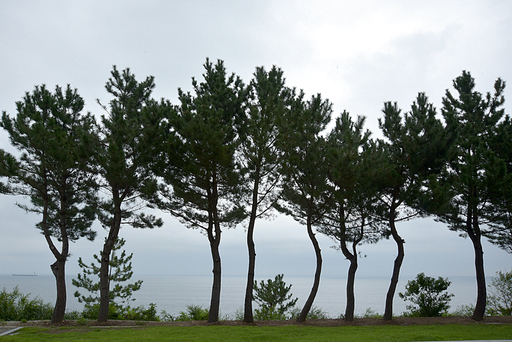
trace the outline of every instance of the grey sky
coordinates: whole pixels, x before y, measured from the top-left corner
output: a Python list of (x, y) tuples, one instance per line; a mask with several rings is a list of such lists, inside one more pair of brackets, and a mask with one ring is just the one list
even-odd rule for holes
[[(442, 96), (462, 70), (469, 70), (476, 79), (478, 91), (490, 91), (496, 78), (512, 81), (512, 4), (508, 1), (253, 1), (189, 1), (0, 1), (0, 109), (15, 116), (15, 104), (26, 92), (43, 83), (52, 88), (70, 83), (85, 98), (87, 110), (99, 116), (104, 112), (95, 100), (109, 101), (104, 85), (114, 64), (121, 70), (129, 66), (140, 80), (149, 75), (156, 76), (155, 98), (165, 97), (176, 103), (178, 87), (191, 90), (191, 77), (201, 78), (206, 57), (224, 60), (227, 68), (249, 82), (255, 67), (276, 65), (284, 70), (288, 85), (304, 89), (308, 96), (319, 93), (333, 102), (336, 116), (345, 109), (354, 115), (367, 116), (367, 127), (378, 137), (378, 121), (384, 101), (397, 101), (401, 108), (407, 111), (418, 92), (425, 92), (439, 109)], [(197, 231), (187, 229), (167, 214), (161, 214), (165, 221), (164, 228), (146, 231), (123, 228), (120, 235), (127, 240), (125, 248), (135, 254), (133, 262), (136, 274), (210, 274), (211, 264), (207, 239)], [(431, 219), (418, 219), (399, 224), (398, 229), (407, 242), (402, 279), (422, 272), (434, 276), (474, 275), (472, 244)], [(43, 238), (34, 227), (38, 217), (25, 213), (13, 204), (23, 198), (1, 196), (0, 201), (0, 274), (29, 273), (49, 274), (53, 258)], [(278, 215), (277, 220), (257, 222), (255, 237), (257, 251), (256, 278), (283, 273), (287, 275), (314, 275), (314, 253), (304, 228), (289, 218)], [(224, 274), (241, 275), (247, 271), (247, 255), (243, 225), (234, 230), (225, 230), (221, 244)], [(390, 276), (396, 248), (391, 240), (360, 248), (367, 257), (360, 262), (359, 275)], [(100, 235), (95, 242), (79, 241), (72, 246), (67, 274), (76, 274), (78, 255), (89, 261), (101, 249), (104, 233), (97, 224)], [(345, 275), (348, 264), (340, 253), (333, 250), (329, 239), (319, 236), (324, 255), (324, 275)], [(510, 268), (512, 256), (485, 242), (486, 275)], [(6, 133), (1, 131), (0, 146), (12, 152)], [(510, 113), (508, 101), (505, 110)]]

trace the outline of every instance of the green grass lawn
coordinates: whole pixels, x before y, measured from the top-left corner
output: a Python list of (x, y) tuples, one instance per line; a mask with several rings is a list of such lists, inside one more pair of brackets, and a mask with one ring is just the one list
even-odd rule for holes
[(48, 340), (79, 341), (132, 341), (136, 342), (149, 341), (241, 341), (341, 341), (346, 342), (359, 341), (446, 341), (488, 339), (489, 340), (512, 339), (512, 324), (472, 324), (468, 325), (450, 324), (448, 325), (386, 326), (351, 326), (329, 327), (295, 326), (272, 327), (266, 326), (168, 326), (145, 326), (130, 328), (97, 328), (93, 327), (67, 328), (43, 328), (27, 327), (22, 329), (18, 335), (0, 337), (0, 341), (44, 341)]

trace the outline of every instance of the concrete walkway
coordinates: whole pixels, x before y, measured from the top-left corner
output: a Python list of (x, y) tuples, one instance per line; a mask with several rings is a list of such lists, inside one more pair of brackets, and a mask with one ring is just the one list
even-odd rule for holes
[(12, 334), (21, 329), (23, 327), (7, 326), (0, 326), (0, 336), (4, 336)]

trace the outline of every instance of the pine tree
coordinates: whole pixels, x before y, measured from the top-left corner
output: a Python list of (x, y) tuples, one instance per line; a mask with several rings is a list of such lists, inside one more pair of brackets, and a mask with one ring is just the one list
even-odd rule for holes
[(280, 131), (280, 123), (284, 113), (287, 109), (287, 103), (290, 91), (284, 86), (285, 82), (282, 71), (275, 67), (267, 72), (262, 66), (256, 69), (251, 84), (254, 98), (250, 106), (249, 113), (243, 127), (240, 150), (241, 158), (243, 163), (245, 179), (244, 183), (247, 187), (247, 205), (249, 209), (249, 221), (247, 225), (247, 240), (249, 259), (249, 264), (244, 309), (244, 322), (253, 323), (253, 317), (252, 302), (256, 254), (254, 240), (255, 219), (271, 215), (273, 207), (279, 196), (279, 186), (281, 178), (278, 167), (281, 160), (282, 153), (276, 144)]
[[(90, 229), (97, 213), (94, 206), (96, 183), (95, 185), (93, 152), (98, 145), (94, 118), (89, 114), (82, 114), (84, 102), (80, 95), (68, 85), (64, 90), (57, 86), (53, 94), (44, 86), (36, 86), (31, 94), (27, 93), (22, 101), (17, 102), (17, 116), (11, 119), (4, 111), (0, 125), (9, 133), (11, 144), (20, 151), (21, 155), (17, 161), (18, 168), (11, 178), (11, 193), (30, 197), (31, 205), (18, 205), (27, 211), (39, 214), (42, 220), (36, 226), (42, 231), (49, 248), (56, 260), (50, 267), (56, 279), (57, 294), (52, 323), (62, 322), (66, 307), (65, 263), (69, 255), (69, 243), (84, 237), (93, 240), (96, 233)], [(59, 249), (54, 239), (61, 243)]]
[(385, 155), (385, 159), (381, 166), (381, 171), (378, 176), (381, 202), (386, 206), (386, 216), (391, 234), (397, 246), (397, 256), (395, 260), (390, 285), (386, 297), (384, 320), (391, 320), (393, 313), (393, 300), (398, 282), (400, 270), (404, 257), (404, 239), (399, 235), (396, 225), (396, 221), (407, 220), (419, 215), (425, 214), (422, 205), (427, 194), (427, 187), (429, 179), (441, 172), (449, 154), (451, 143), (451, 138), (444, 126), (436, 116), (436, 109), (428, 101), (427, 95), (420, 92), (411, 107), (411, 111), (402, 116), (397, 104), (386, 103), (383, 110), (384, 120), (378, 120), (386, 140), (382, 142)]
[(459, 96), (454, 97), (448, 89), (443, 100), (443, 115), (446, 122), (456, 134), (455, 147), (456, 155), (449, 161), (447, 181), (444, 187), (447, 193), (444, 197), (448, 199), (444, 206), (436, 211), (437, 216), (444, 222), (448, 224), (450, 229), (461, 233), (461, 236), (470, 238), (475, 252), (475, 267), (477, 283), (477, 299), (473, 319), (478, 321), (482, 320), (485, 313), (486, 299), (486, 290), (483, 255), (483, 250), (481, 239), (486, 233), (486, 225), (494, 222), (500, 207), (492, 203), (497, 194), (497, 189), (504, 187), (503, 180), (506, 174), (506, 166), (493, 147), (493, 142), (500, 140), (498, 126), (504, 115), (503, 105), (504, 101), (503, 92), (506, 84), (500, 79), (496, 80), (493, 94), (488, 93), (484, 96), (475, 90), (475, 84), (474, 80), (469, 72), (465, 71), (453, 81), (453, 85)]
[(283, 152), (283, 157), (280, 171), (283, 178), (283, 186), (281, 200), (275, 205), (279, 211), (291, 216), (297, 221), (306, 226), (307, 232), (315, 251), (316, 261), (316, 267), (313, 286), (298, 318), (299, 322), (304, 322), (314, 301), (319, 286), (322, 264), (321, 250), (312, 227), (319, 225), (333, 199), (332, 190), (327, 181), (326, 146), (325, 139), (320, 135), (330, 121), (332, 106), (328, 100), (322, 100), (320, 93), (307, 101), (303, 100), (304, 93), (294, 94), (290, 112), (286, 116), (283, 131), (280, 137), (280, 147)]
[(379, 202), (377, 185), (374, 180), (380, 171), (380, 160), (376, 144), (370, 140), (370, 131), (363, 131), (364, 117), (358, 117), (356, 122), (352, 121), (348, 112), (344, 112), (336, 120), (335, 126), (328, 136), (328, 145), (327, 162), (329, 166), (328, 177), (334, 186), (334, 202), (322, 221), (319, 231), (336, 241), (335, 248), (341, 251), (350, 263), (347, 279), (347, 302), (344, 319), (350, 321), (354, 319), (355, 303), (354, 285), (356, 272), (358, 267), (358, 245), (362, 243), (374, 243), (386, 235), (382, 222), (383, 205)]
[(110, 101), (109, 106), (103, 106), (108, 116), (102, 116), (102, 148), (96, 156), (99, 164), (99, 173), (101, 177), (101, 184), (108, 196), (102, 199), (99, 205), (101, 210), (99, 218), (104, 228), (108, 230), (108, 235), (105, 241), (101, 255), (100, 290), (100, 306), (98, 318), (98, 322), (104, 322), (108, 320), (109, 298), (109, 266), (111, 252), (118, 237), (121, 226), (127, 224), (135, 228), (151, 228), (163, 226), (163, 221), (155, 216), (146, 214), (141, 210), (148, 205), (147, 199), (156, 189), (156, 182), (152, 169), (158, 144), (158, 127), (165, 104), (156, 103), (150, 96), (154, 87), (154, 77), (148, 77), (142, 82), (137, 81), (134, 74), (127, 68), (121, 72), (114, 66), (105, 88), (114, 98)]
[[(143, 281), (138, 279), (135, 283), (127, 284), (125, 283), (130, 280), (133, 275), (131, 259), (133, 258), (133, 253), (127, 255), (125, 250), (121, 250), (121, 254), (116, 253), (124, 246), (126, 241), (122, 238), (118, 238), (115, 242), (109, 262), (109, 300), (110, 304), (120, 308), (124, 305), (129, 305), (129, 302), (136, 299), (132, 299), (133, 292), (140, 289)], [(88, 265), (83, 262), (81, 256), (78, 260), (78, 264), (82, 270), (82, 274), (78, 274), (77, 279), (72, 279), (72, 284), (78, 288), (82, 288), (89, 292), (89, 295), (80, 294), (78, 290), (73, 293), (80, 303), (85, 303), (86, 309), (100, 304), (100, 284), (99, 279), (101, 267), (101, 258), (96, 253), (93, 256), (96, 262)], [(98, 281), (93, 280), (97, 277)]]
[(161, 198), (153, 200), (162, 209), (170, 212), (188, 227), (201, 229), (208, 238), (213, 264), (213, 282), (208, 322), (213, 323), (218, 322), (219, 318), (221, 279), (221, 258), (219, 249), (222, 227), (234, 227), (246, 217), (242, 202), (243, 189), (241, 167), (236, 158), (236, 152), (240, 143), (239, 131), (241, 123), (245, 121), (248, 93), (248, 89), (239, 78), (234, 75), (227, 76), (223, 61), (219, 60), (215, 65), (207, 59), (205, 66), (204, 82), (199, 83), (193, 78), (194, 95), (179, 90), (180, 107), (167, 111), (167, 120), (168, 126), (165, 130), (166, 144), (162, 144), (164, 157), (158, 171), (165, 183), (160, 189)]

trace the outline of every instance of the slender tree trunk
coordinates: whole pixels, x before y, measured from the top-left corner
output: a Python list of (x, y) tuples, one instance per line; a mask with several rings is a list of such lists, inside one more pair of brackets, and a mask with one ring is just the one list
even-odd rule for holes
[(244, 322), (249, 323), (254, 323), (252, 303), (253, 299), (253, 292), (255, 272), (255, 266), (256, 254), (254, 241), (253, 237), (257, 211), (258, 198), (259, 182), (259, 168), (257, 174), (255, 178), (252, 200), (252, 205), (250, 218), (247, 233), (247, 241), (249, 262), (248, 269), (247, 281), (245, 297), (244, 310)]
[(66, 304), (67, 296), (66, 292), (65, 275), (65, 259), (61, 259), (54, 262), (51, 266), (52, 273), (54, 274), (56, 280), (56, 284), (57, 294), (55, 306), (52, 317), (51, 323), (60, 323), (63, 321), (66, 309)]
[(221, 260), (219, 248), (221, 237), (221, 231), (217, 208), (218, 198), (218, 191), (215, 173), (213, 176), (212, 190), (208, 197), (210, 198), (209, 205), (209, 218), (208, 237), (210, 244), (211, 252), (213, 263), (213, 281), (209, 314), (208, 323), (217, 323), (219, 320), (220, 298), (221, 290)]
[(398, 251), (397, 256), (394, 262), (394, 266), (391, 280), (389, 288), (386, 297), (385, 310), (383, 318), (385, 320), (392, 320), (393, 314), (393, 301), (399, 279), (399, 275), (401, 266), (404, 258), (404, 245), (405, 241), (401, 238), (396, 229), (395, 222), (395, 208), (392, 206), (390, 214), (390, 227), (393, 238), (396, 242)]
[(210, 244), (211, 248), (211, 252), (213, 261), (213, 283), (211, 297), (211, 301), (210, 305), (208, 323), (217, 323), (219, 320), (220, 298), (221, 290), (221, 260), (219, 250), (220, 235), (218, 240), (217, 237), (214, 242)]
[(475, 253), (475, 265), (477, 285), (477, 298), (474, 312), (472, 318), (476, 321), (482, 321), (485, 314), (486, 302), (486, 285), (484, 268), (483, 249), (481, 242), (481, 235), (476, 215), (474, 215), (473, 220), (473, 224), (467, 229), (469, 237), (472, 241)]
[(312, 243), (313, 244), (316, 256), (316, 268), (313, 286), (311, 290), (310, 294), (296, 322), (304, 322), (311, 308), (317, 293), (319, 287), (322, 264), (321, 250), (312, 228), (311, 222), (309, 217), (308, 219), (307, 228), (308, 234)]
[(254, 323), (252, 304), (253, 298), (253, 292), (255, 273), (255, 262), (256, 258), (255, 245), (253, 239), (255, 219), (251, 216), (248, 228), (247, 235), (247, 242), (249, 258), (247, 281), (245, 297), (244, 312), (244, 322), (249, 323)]
[(348, 272), (347, 283), (347, 302), (345, 314), (345, 321), (354, 321), (355, 301), (355, 291), (354, 293), (355, 276), (358, 266), (357, 260), (357, 256), (355, 256), (350, 260), (350, 264)]
[(100, 304), (98, 318), (98, 322), (107, 322), (108, 318), (110, 299), (110, 279), (109, 275), (110, 265), (110, 258), (112, 250), (118, 237), (121, 224), (121, 215), (120, 202), (118, 206), (116, 203), (116, 209), (114, 215), (112, 224), (110, 228), (108, 236), (105, 241), (101, 255), (100, 276)]

